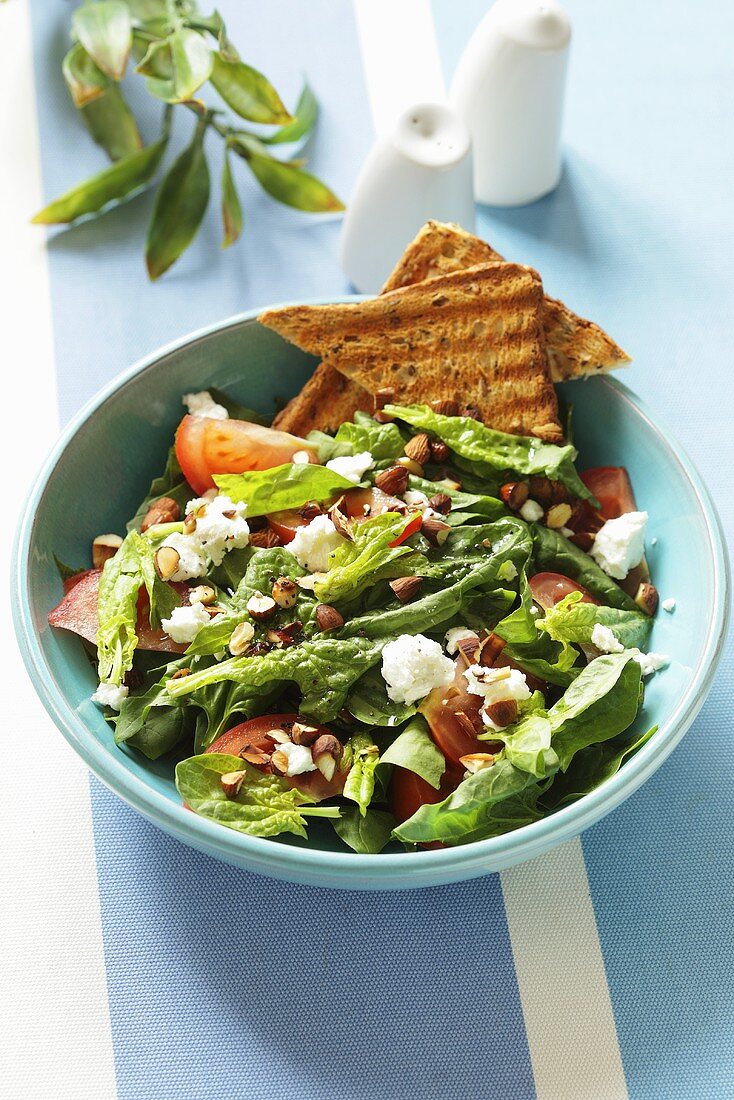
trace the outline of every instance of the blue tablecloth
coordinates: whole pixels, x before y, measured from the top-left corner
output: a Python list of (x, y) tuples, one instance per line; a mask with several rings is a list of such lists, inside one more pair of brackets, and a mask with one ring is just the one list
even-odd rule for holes
[[(278, 884), (215, 863), (165, 837), (92, 780), (93, 821), (117, 1094), (126, 1100), (297, 1097), (307, 1099), (499, 1098), (555, 1097), (535, 1079), (499, 878), (392, 896), (344, 894)], [(504, 254), (539, 268), (547, 288), (605, 326), (636, 359), (625, 380), (673, 427), (710, 485), (729, 535), (734, 531), (734, 389), (731, 363), (734, 141), (732, 135), (734, 7), (722, 1), (596, 4), (568, 0), (574, 33), (565, 133), (565, 170), (557, 192), (529, 208), (479, 211), (478, 230)], [(638, 1098), (733, 1097), (734, 967), (733, 654), (730, 646), (711, 695), (679, 750), (638, 794), (583, 836), (583, 852), (628, 1093)], [(319, 221), (278, 206), (246, 184), (244, 240), (221, 255), (216, 202), (185, 259), (154, 287), (148, 284), (140, 250), (152, 199), (146, 195), (98, 220), (51, 237), (48, 248), (60, 411), (63, 422), (105, 381), (155, 347), (196, 327), (267, 302), (344, 293), (347, 288), (337, 262), (338, 221)], [(323, 107), (318, 132), (308, 152), (315, 169), (347, 198), (373, 134), (354, 9), (347, 0), (282, 0), (278, 3), (223, 0), (220, 5), (247, 59), (270, 74), (292, 104), (305, 69)], [(79, 128), (59, 77), (70, 5), (32, 0), (32, 17), (44, 189), (47, 200), (102, 164), (101, 157)], [(447, 80), (487, 0), (433, 0), (432, 15)], [(146, 137), (154, 135), (157, 111), (143, 113)], [(605, 1100), (579, 1081), (574, 1096)], [(176, 122), (175, 141), (182, 144), (191, 123)]]

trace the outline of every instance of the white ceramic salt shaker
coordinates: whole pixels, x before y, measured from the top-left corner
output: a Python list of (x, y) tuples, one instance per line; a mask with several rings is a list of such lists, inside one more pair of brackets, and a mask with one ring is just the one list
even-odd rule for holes
[(471, 232), (475, 228), (470, 135), (463, 122), (449, 106), (422, 102), (410, 108), (400, 116), (392, 133), (378, 139), (364, 163), (346, 211), (341, 235), (340, 258), (343, 269), (355, 288), (362, 293), (377, 293), (411, 240), (425, 222), (431, 219), (458, 222)]
[(451, 87), (450, 102), (466, 123), (473, 139), (475, 198), (482, 203), (501, 206), (523, 205), (535, 201), (557, 187), (561, 171), (560, 135), (571, 28), (567, 14), (554, 0), (496, 0), (465, 49)]

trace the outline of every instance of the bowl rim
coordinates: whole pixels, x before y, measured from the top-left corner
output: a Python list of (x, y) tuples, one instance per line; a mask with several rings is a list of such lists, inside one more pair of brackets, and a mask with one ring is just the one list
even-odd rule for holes
[[(669, 458), (687, 480), (700, 508), (707, 536), (714, 596), (705, 642), (687, 688), (673, 712), (652, 737), (617, 774), (579, 800), (538, 821), (493, 838), (441, 850), (370, 854), (332, 851), (274, 843), (270, 839), (247, 836), (186, 811), (132, 773), (123, 754), (115, 757), (97, 740), (65, 697), (53, 689), (31, 612), (28, 587), (29, 555), (38, 509), (54, 471), (70, 441), (105, 402), (134, 379), (171, 354), (225, 330), (255, 322), (263, 308), (249, 310), (201, 328), (146, 355), (102, 387), (67, 424), (46, 459), (26, 498), (15, 539), (11, 569), (11, 602), (16, 633), (26, 668), (44, 707), (69, 744), (98, 778), (136, 810), (177, 838), (230, 862), (284, 877), (312, 876), (339, 885), (339, 878), (362, 872), (369, 879), (388, 880), (390, 885), (418, 886), (418, 878), (431, 882), (463, 877), (526, 860), (575, 835), (599, 820), (637, 790), (670, 754), (692, 723), (707, 694), (721, 657), (729, 616), (730, 567), (720, 520), (712, 499), (690, 459), (667, 428), (654, 421), (644, 402), (624, 384), (605, 375), (596, 376), (596, 383), (611, 387), (643, 420)], [(301, 300), (283, 305), (323, 304), (361, 300), (354, 295), (337, 298)]]

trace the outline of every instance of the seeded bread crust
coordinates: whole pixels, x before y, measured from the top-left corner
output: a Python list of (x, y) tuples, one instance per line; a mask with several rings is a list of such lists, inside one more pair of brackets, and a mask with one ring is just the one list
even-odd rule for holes
[[(258, 320), (301, 348), (322, 358), (326, 366), (334, 368), (373, 395), (382, 388), (395, 388), (397, 400), (404, 404), (449, 400), (476, 407), (483, 422), (506, 432), (534, 435), (555, 443), (562, 438), (555, 392), (549, 376), (543, 324), (543, 290), (538, 272), (518, 264), (494, 262), (442, 275), (415, 285), (402, 287), (360, 303), (293, 307), (265, 312)], [(281, 430), (290, 422), (279, 419)]]

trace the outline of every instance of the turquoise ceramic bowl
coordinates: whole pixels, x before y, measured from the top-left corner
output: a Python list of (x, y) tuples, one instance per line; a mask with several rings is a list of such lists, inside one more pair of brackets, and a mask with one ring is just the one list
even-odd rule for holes
[(33, 488), (18, 531), (13, 579), (17, 631), (25, 662), (38, 694), (61, 732), (94, 773), (131, 806), (177, 839), (231, 864), (282, 879), (334, 887), (394, 889), (440, 884), (485, 874), (538, 855), (599, 820), (633, 792), (660, 766), (691, 724), (704, 699), (718, 663), (728, 610), (728, 567), (716, 511), (692, 464), (628, 389), (613, 379), (599, 378), (565, 387), (572, 403), (581, 466), (626, 464), (630, 471), (640, 507), (651, 513), (649, 560), (661, 596), (677, 599), (675, 614), (658, 613), (650, 648), (671, 655), (670, 667), (650, 681), (638, 723), (640, 731), (656, 723), (660, 730), (611, 780), (575, 804), (546, 819), (500, 837), (452, 849), (364, 856), (337, 849), (331, 829), (315, 835), (310, 842), (265, 840), (242, 835), (184, 811), (174, 786), (172, 763), (146, 761), (131, 751), (117, 748), (99, 709), (89, 700), (97, 678), (77, 638), (48, 628), (47, 613), (60, 599), (61, 587), (52, 555), (72, 564), (87, 563), (91, 539), (101, 531), (123, 530), (154, 474), (160, 471), (181, 412), (181, 393), (215, 385), (262, 412), (272, 412), (277, 401), (295, 393), (313, 369), (314, 361), (257, 324), (252, 312), (189, 336), (141, 361), (102, 390), (65, 429)]

